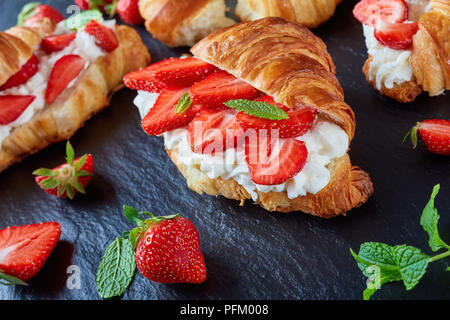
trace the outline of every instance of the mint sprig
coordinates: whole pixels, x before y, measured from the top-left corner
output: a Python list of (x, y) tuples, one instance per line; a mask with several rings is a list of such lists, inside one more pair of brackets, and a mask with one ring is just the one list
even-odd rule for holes
[(92, 20), (100, 21), (103, 19), (103, 15), (99, 10), (95, 9), (90, 9), (92, 10), (87, 10), (74, 15), (67, 19), (63, 21), (63, 26), (67, 29), (76, 31), (82, 28), (86, 25)]
[(268, 103), (260, 101), (254, 101), (242, 99), (235, 100), (231, 100), (223, 104), (229, 107), (245, 113), (256, 117), (261, 118), (272, 120), (278, 120), (289, 119), (288, 114), (282, 109)]
[(182, 95), (182, 96), (179, 100), (175, 109), (175, 113), (182, 113), (186, 111), (191, 106), (192, 102), (191, 97), (190, 99), (189, 93), (186, 93)]
[[(390, 246), (384, 243), (372, 242), (363, 243), (357, 255), (351, 248), (350, 251), (364, 275), (368, 277), (367, 286), (363, 293), (364, 300), (369, 300), (371, 296), (385, 284), (390, 282), (401, 281), (404, 283), (406, 290), (410, 290), (414, 288), (425, 274), (429, 263), (439, 260), (446, 257), (450, 256), (450, 248), (439, 236), (437, 225), (439, 218), (437, 211), (434, 207), (434, 200), (437, 195), (440, 185), (435, 185), (430, 199), (423, 211), (420, 222), (424, 229), (429, 234), (429, 245), (433, 251), (445, 248), (447, 251), (432, 257), (428, 256), (416, 247), (405, 245)], [(448, 272), (449, 266), (446, 270)]]

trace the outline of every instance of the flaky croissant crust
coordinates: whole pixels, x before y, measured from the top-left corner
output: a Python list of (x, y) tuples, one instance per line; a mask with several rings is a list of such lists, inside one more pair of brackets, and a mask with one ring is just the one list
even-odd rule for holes
[(430, 96), (442, 94), (444, 90), (450, 90), (450, 1), (446, 0), (431, 0), (432, 10), (422, 15), (419, 21), (419, 31), (413, 36), (413, 48), (410, 60), (414, 75), (418, 84), (422, 86), (423, 90), (428, 92)]
[(90, 65), (77, 80), (74, 86), (64, 92), (51, 104), (35, 114), (31, 120), (12, 130), (9, 136), (3, 141), (0, 153), (0, 172), (12, 164), (31, 154), (35, 153), (52, 143), (68, 139), (91, 117), (106, 107), (109, 103), (112, 93), (122, 87), (122, 79), (125, 74), (150, 64), (150, 56), (139, 35), (134, 29), (126, 26), (117, 26), (116, 33), (120, 44), (117, 49), (100, 58)]
[(335, 75), (335, 66), (322, 40), (314, 35), (310, 30), (303, 26), (289, 22), (280, 18), (269, 17), (254, 21), (245, 22), (219, 30), (206, 37), (194, 46), (190, 51), (198, 58), (213, 64), (271, 96), (278, 102), (292, 108), (306, 105), (316, 109), (321, 116), (341, 126), (352, 141), (355, 128), (355, 119), (353, 111), (344, 101), (343, 91)]
[(236, 9), (236, 15), (243, 21), (254, 20), (254, 18), (270, 17), (268, 16), (279, 17), (294, 22), (302, 24), (309, 28), (313, 28), (318, 26), (326, 21), (334, 14), (336, 7), (342, 0), (239, 0)]

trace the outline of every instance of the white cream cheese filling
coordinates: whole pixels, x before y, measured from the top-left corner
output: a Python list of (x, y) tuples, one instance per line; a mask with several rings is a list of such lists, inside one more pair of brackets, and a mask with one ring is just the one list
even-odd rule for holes
[[(165, 146), (170, 150), (177, 148), (180, 162), (187, 167), (198, 165), (200, 170), (213, 180), (219, 177), (225, 180), (232, 179), (244, 187), (254, 201), (258, 200), (258, 191), (266, 193), (271, 191), (280, 192), (286, 191), (289, 198), (293, 199), (299, 196), (303, 196), (308, 193), (315, 194), (325, 187), (330, 182), (330, 172), (327, 166), (333, 159), (343, 156), (347, 151), (349, 144), (348, 136), (339, 126), (325, 121), (316, 120), (309, 132), (295, 139), (304, 141), (308, 152), (308, 157), (305, 165), (301, 172), (282, 184), (269, 186), (256, 184), (251, 180), (250, 173), (245, 158), (243, 147), (229, 148), (222, 154), (211, 155), (207, 154), (198, 154), (193, 152), (187, 140), (187, 128), (182, 128), (173, 130), (163, 134)], [(138, 109), (142, 118), (147, 114), (156, 101), (158, 94), (150, 93), (143, 91), (139, 91), (134, 103)]]
[[(395, 50), (381, 44), (377, 40), (374, 35), (374, 28), (363, 24), (363, 29), (365, 40), (369, 55), (373, 58), (369, 65), (369, 80), (375, 80), (377, 89), (380, 90), (384, 86), (389, 89), (393, 88), (395, 84), (401, 84), (409, 81), (412, 79), (413, 73), (410, 62), (411, 50)], [(427, 0), (406, 0), (409, 8), (409, 20), (404, 22), (406, 23), (418, 20), (422, 14), (431, 10), (431, 2)]]
[[(70, 54), (81, 56), (86, 62), (84, 70), (92, 63), (102, 56), (106, 55), (106, 52), (96, 45), (94, 37), (88, 34), (82, 29), (77, 32), (76, 38), (67, 47), (60, 51), (47, 54), (38, 48), (34, 53), (39, 60), (39, 69), (37, 73), (25, 83), (15, 87), (0, 91), (0, 95), (32, 95), (36, 97), (35, 99), (19, 117), (14, 121), (6, 125), (0, 125), (0, 150), (4, 139), (8, 137), (11, 131), (15, 128), (31, 120), (35, 114), (46, 106), (45, 95), (51, 71), (55, 62), (64, 56)], [(53, 35), (60, 35), (70, 32), (70, 30), (64, 29), (62, 22), (58, 24)], [(98, 21), (110, 28), (114, 28), (115, 24), (115, 20), (110, 20), (106, 21)], [(67, 89), (73, 87), (77, 79), (81, 76), (82, 72), (65, 88)]]

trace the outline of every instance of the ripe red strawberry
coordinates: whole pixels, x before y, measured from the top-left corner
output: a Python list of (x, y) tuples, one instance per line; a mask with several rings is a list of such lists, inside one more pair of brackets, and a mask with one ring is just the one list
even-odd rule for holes
[(51, 104), (66, 88), (80, 73), (84, 69), (86, 62), (83, 58), (77, 55), (65, 55), (56, 61), (50, 74), (50, 75), (45, 95), (45, 99), (48, 104)]
[(247, 139), (245, 145), (245, 155), (252, 181), (261, 185), (277, 185), (282, 183), (293, 177), (302, 170), (307, 160), (308, 152), (304, 143), (293, 138), (279, 139), (272, 138), (266, 135), (257, 135), (255, 134)]
[(70, 34), (66, 34), (54, 36), (50, 36), (43, 39), (42, 40), (41, 45), (41, 49), (45, 51), (48, 55), (49, 54), (53, 52), (60, 51), (68, 46), (76, 37), (76, 33), (68, 33)]
[(0, 125), (6, 125), (10, 123), (15, 121), (26, 109), (34, 100), (37, 97), (29, 95), (27, 96), (9, 95), (0, 95)]
[(167, 59), (162, 61), (157, 62), (149, 66), (133, 72), (129, 73), (125, 75), (123, 80), (126, 87), (135, 90), (141, 90), (155, 93), (159, 93), (163, 91), (167, 86), (167, 84), (155, 78), (154, 71), (162, 66), (166, 65), (171, 63), (171, 59)]
[(161, 217), (155, 217), (150, 214), (150, 218), (144, 221), (140, 220), (138, 225), (146, 227), (140, 227), (142, 231), (138, 237), (138, 244), (136, 248), (136, 261), (137, 267), (142, 275), (153, 281), (161, 283), (201, 283), (205, 281), (206, 277), (206, 270), (204, 258), (200, 248), (200, 242), (198, 233), (194, 225), (189, 219), (176, 215)]
[(114, 30), (107, 27), (101, 24), (95, 20), (91, 20), (85, 27), (84, 31), (92, 36), (96, 39), (95, 43), (102, 49), (107, 52), (114, 51), (119, 45), (117, 37)]
[(390, 23), (380, 20), (376, 24), (374, 35), (380, 44), (384, 45), (396, 50), (408, 49), (412, 45), (413, 37), (418, 31), (418, 22), (406, 23)]
[(413, 145), (415, 149), (417, 145), (417, 131), (419, 131), (421, 139), (422, 139), (426, 147), (430, 152), (441, 155), (450, 155), (450, 120), (434, 119), (426, 120), (417, 123), (417, 125), (412, 128), (405, 137), (403, 141), (405, 141), (410, 134)]
[(245, 130), (250, 128), (254, 129), (258, 132), (261, 130), (266, 130), (266, 133), (270, 134), (272, 130), (278, 130), (278, 136), (281, 138), (285, 138), (301, 136), (310, 129), (315, 118), (317, 111), (311, 108), (305, 107), (301, 108), (291, 109), (274, 101), (272, 97), (266, 95), (256, 100), (270, 104), (282, 109), (288, 114), (289, 119), (275, 121), (267, 119), (260, 118), (246, 114), (240, 111), (237, 115), (237, 120), (241, 127)]
[(142, 121), (142, 125), (145, 132), (150, 135), (159, 135), (165, 132), (188, 125), (195, 116), (201, 107), (199, 104), (192, 104), (186, 111), (179, 113), (175, 112), (178, 102), (183, 95), (188, 92), (189, 88), (169, 87), (160, 94), (154, 105)]
[(31, 11), (27, 13), (27, 18), (24, 23), (27, 26), (33, 26), (36, 22), (45, 18), (47, 18), (51, 20), (56, 24), (64, 20), (65, 20), (65, 18), (59, 11), (52, 7), (48, 5), (44, 4), (40, 4), (30, 10)]
[(74, 151), (69, 141), (67, 142), (66, 151), (66, 158), (67, 162), (53, 169), (39, 169), (34, 171), (33, 174), (36, 175), (35, 180), (39, 187), (49, 194), (57, 197), (64, 198), (68, 197), (71, 201), (78, 192), (85, 194), (85, 189), (91, 180), (94, 170), (94, 162), (91, 154), (87, 154), (74, 160)]
[(59, 223), (55, 222), (46, 222), (42, 223), (9, 227), (0, 231), (0, 284), (2, 279), (6, 280), (1, 275), (8, 275), (19, 279), (23, 281), (27, 281), (36, 275), (42, 267), (48, 258), (54, 248), (60, 237), (61, 231), (61, 227)]
[(116, 10), (116, 6), (114, 5), (113, 4), (114, 0), (75, 0), (75, 4), (79, 6), (82, 10), (97, 9), (104, 13), (104, 14), (108, 14), (112, 18), (115, 14)]
[(39, 62), (38, 58), (34, 55), (32, 55), (32, 56), (22, 67), (20, 71), (19, 71), (8, 79), (6, 83), (1, 87), (1, 90), (3, 90), (20, 85), (25, 83), (32, 77), (36, 74), (39, 69)]
[(244, 133), (244, 131), (237, 122), (234, 111), (229, 109), (222, 109), (204, 108), (199, 112), (189, 124), (188, 129), (187, 138), (193, 152), (201, 154), (209, 154), (217, 152), (222, 152), (229, 148), (235, 147), (239, 139)]
[(358, 21), (367, 25), (374, 27), (378, 20), (383, 20), (387, 22), (394, 23), (400, 23), (404, 21), (408, 18), (408, 6), (405, 0), (362, 0), (354, 7), (353, 14)]
[(261, 93), (249, 84), (237, 78), (225, 71), (218, 71), (213, 73), (203, 80), (196, 83), (190, 88), (190, 95), (193, 101), (209, 107), (221, 107), (224, 102), (235, 99), (253, 99), (259, 96)]
[(119, 0), (117, 4), (117, 11), (119, 15), (123, 21), (129, 24), (138, 25), (143, 23), (144, 21), (139, 11), (139, 7), (138, 6), (139, 0)]

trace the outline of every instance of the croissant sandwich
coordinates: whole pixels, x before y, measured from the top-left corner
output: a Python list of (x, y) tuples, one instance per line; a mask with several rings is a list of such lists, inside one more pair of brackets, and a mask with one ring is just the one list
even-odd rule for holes
[(300, 23), (309, 28), (314, 28), (324, 23), (334, 14), (336, 7), (342, 0), (257, 0), (238, 0), (236, 8), (236, 15), (243, 21), (256, 20), (265, 17), (280, 17), (290, 21)]
[(233, 20), (225, 16), (226, 8), (224, 0), (139, 0), (139, 10), (142, 16), (145, 20), (146, 29), (157, 39), (169, 46), (191, 46), (210, 33), (216, 30), (234, 23)]
[(67, 19), (49, 5), (39, 5), (26, 11), (28, 18), (22, 26), (17, 26), (0, 33), (0, 172), (12, 164), (44, 148), (49, 144), (70, 138), (89, 118), (107, 106), (112, 93), (121, 88), (123, 75), (146, 65), (150, 62), (150, 55), (135, 30), (125, 26), (117, 26), (114, 20), (104, 21), (100, 12), (92, 11), (82, 13), (78, 16)]
[(342, 214), (364, 203), (374, 191), (368, 174), (351, 164), (347, 151), (355, 131), (354, 113), (344, 101), (343, 91), (335, 75), (335, 67), (324, 43), (305, 27), (279, 18), (265, 18), (259, 20), (237, 24), (212, 33), (192, 48), (193, 57), (171, 58), (125, 76), (124, 82), (129, 88), (140, 90), (134, 102), (141, 114), (143, 128), (149, 135), (162, 135), (168, 155), (186, 179), (189, 187), (200, 194), (220, 195), (241, 201), (252, 200), (267, 210), (285, 212), (300, 211), (327, 218)]
[(444, 93), (444, 91), (450, 89), (450, 0), (363, 0), (356, 5), (353, 12), (355, 16), (362, 24), (369, 56), (363, 67), (363, 71), (368, 81), (382, 93), (401, 102), (411, 102), (424, 91), (431, 96), (436, 96)]

